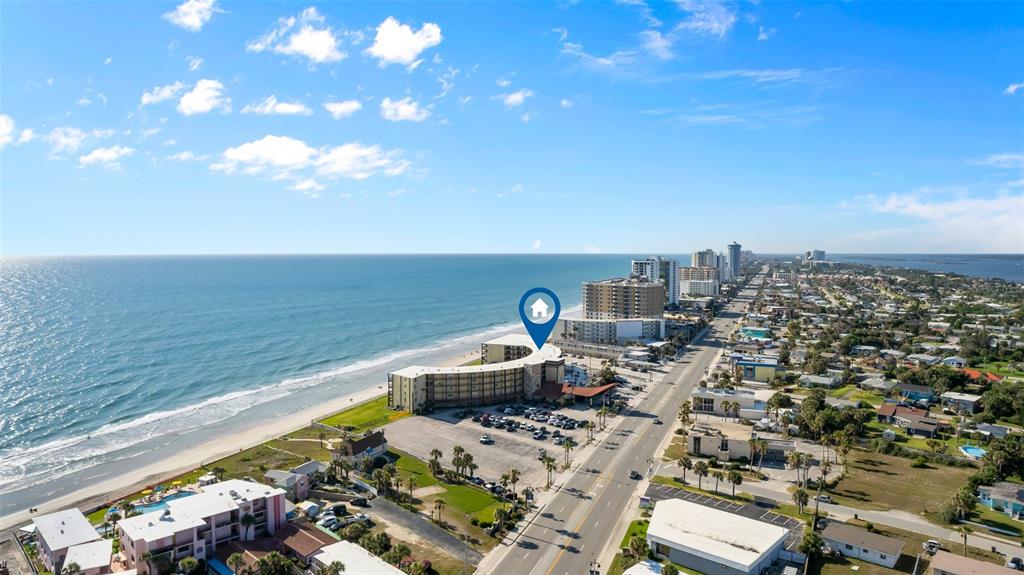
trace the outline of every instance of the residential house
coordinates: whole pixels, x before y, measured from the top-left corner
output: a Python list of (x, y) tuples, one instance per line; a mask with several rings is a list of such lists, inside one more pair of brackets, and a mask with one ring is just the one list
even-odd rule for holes
[(875, 346), (867, 345), (854, 345), (851, 349), (851, 354), (858, 356), (865, 357), (873, 355), (878, 353), (879, 349)]
[(739, 370), (742, 380), (747, 381), (754, 381), (764, 383), (769, 383), (775, 380), (778, 370), (778, 361), (776, 357), (761, 355), (754, 355), (732, 354), (730, 357), (730, 363), (733, 369)]
[(1021, 572), (993, 563), (975, 559), (956, 553), (939, 550), (930, 560), (929, 575), (1019, 575)]
[(909, 364), (916, 366), (927, 366), (934, 365), (939, 362), (941, 358), (933, 355), (921, 353), (907, 355), (904, 359), (904, 361)]
[(1021, 484), (1002, 481), (990, 486), (978, 486), (979, 502), (994, 510), (1000, 510), (1009, 517), (1019, 520), (1024, 520), (1024, 488)]
[(888, 380), (876, 377), (872, 377), (861, 381), (857, 384), (860, 388), (880, 393), (887, 396), (893, 388), (897, 385), (897, 381)]
[(346, 438), (340, 441), (336, 448), (332, 450), (332, 455), (335, 460), (343, 459), (355, 464), (367, 457), (371, 460), (385, 456), (389, 447), (383, 430), (367, 431), (363, 436)]
[(965, 373), (973, 379), (980, 380), (990, 383), (994, 383), (1002, 380), (1003, 377), (991, 372), (983, 372), (983, 371), (971, 368), (962, 368), (961, 371)]
[(320, 549), (337, 542), (336, 538), (305, 521), (292, 521), (273, 534), (285, 554), (296, 558), (305, 564), (310, 564), (312, 558)]
[(832, 521), (821, 533), (822, 539), (835, 550), (848, 557), (890, 568), (894, 567), (900, 556), (905, 544), (903, 540), (874, 533), (848, 524)]
[(76, 507), (36, 517), (33, 521), (36, 528), (38, 547), (38, 553), (48, 571), (55, 573), (60, 573), (63, 567), (65, 558), (70, 548), (74, 546), (99, 540), (100, 536), (81, 512)]
[(981, 396), (977, 395), (948, 391), (940, 395), (940, 400), (943, 407), (957, 413), (963, 413), (972, 414), (977, 413), (980, 409), (980, 404)]
[(935, 398), (935, 394), (931, 387), (913, 384), (900, 383), (896, 386), (898, 395), (902, 398), (911, 401), (922, 401), (934, 402)]
[(811, 388), (818, 387), (830, 389), (838, 387), (841, 382), (841, 378), (833, 376), (825, 376), (805, 374), (800, 376), (799, 381), (801, 386)]
[(1009, 427), (994, 424), (984, 423), (980, 423), (975, 426), (975, 431), (983, 435), (993, 437), (998, 439), (1002, 439), (1009, 435), (1010, 431)]
[(880, 406), (876, 409), (876, 416), (878, 421), (883, 423), (894, 424), (897, 416), (903, 417), (908, 416), (927, 417), (928, 413), (927, 411), (919, 408), (902, 406), (892, 403), (887, 403)]
[[(692, 425), (686, 437), (688, 453), (708, 457), (714, 457), (721, 461), (734, 461), (742, 459), (769, 467), (785, 467), (789, 453), (795, 450), (795, 442), (779, 438), (773, 434), (754, 431), (750, 426), (739, 423), (722, 421), (714, 424), (698, 423)], [(756, 456), (752, 453), (751, 440), (763, 439), (766, 443), (766, 451)]]
[(961, 357), (957, 356), (950, 356), (942, 359), (941, 362), (942, 365), (954, 367), (959, 368), (964, 368), (967, 364), (967, 360)]
[(738, 417), (746, 419), (759, 420), (766, 416), (766, 402), (758, 399), (757, 392), (741, 388), (733, 389), (706, 387), (696, 387), (692, 394), (692, 413), (697, 414), (711, 414), (721, 416), (734, 417), (733, 411), (726, 411), (726, 401), (739, 405)]
[(358, 545), (347, 541), (340, 541), (322, 548), (311, 557), (311, 566), (316, 570), (321, 571), (333, 562), (339, 562), (345, 566), (345, 572), (356, 573), (360, 575), (405, 575), (402, 570), (392, 565)]

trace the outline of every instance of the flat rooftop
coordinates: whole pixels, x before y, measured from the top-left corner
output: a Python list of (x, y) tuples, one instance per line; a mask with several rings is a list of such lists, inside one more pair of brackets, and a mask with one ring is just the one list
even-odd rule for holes
[(412, 378), (428, 374), (447, 374), (484, 373), (506, 369), (518, 368), (530, 365), (535, 365), (561, 357), (561, 349), (551, 344), (546, 344), (539, 350), (527, 334), (510, 334), (484, 343), (490, 344), (511, 345), (527, 347), (533, 351), (526, 357), (505, 362), (475, 365), (443, 367), (421, 366), (409, 366), (392, 372), (393, 375)]
[(59, 550), (79, 544), (100, 539), (99, 535), (78, 508), (72, 508), (36, 517), (33, 521), (37, 529), (38, 535), (44, 539), (51, 550)]
[(647, 532), (648, 538), (652, 538), (696, 556), (741, 570), (746, 571), (767, 553), (781, 546), (790, 531), (782, 527), (680, 499), (669, 499), (657, 502)]

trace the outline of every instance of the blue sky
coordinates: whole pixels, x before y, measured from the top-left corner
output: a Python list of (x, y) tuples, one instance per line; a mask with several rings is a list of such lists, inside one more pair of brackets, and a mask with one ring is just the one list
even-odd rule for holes
[(7, 255), (88, 254), (460, 252), (584, 252), (677, 253), (739, 241), (750, 250), (779, 253), (821, 248), (836, 252), (1024, 252), (1024, 10), (1014, 2), (719, 3), (690, 0), (668, 3), (303, 3), (190, 0), (183, 3), (6, 2), (0, 5), (0, 228), (0, 253)]

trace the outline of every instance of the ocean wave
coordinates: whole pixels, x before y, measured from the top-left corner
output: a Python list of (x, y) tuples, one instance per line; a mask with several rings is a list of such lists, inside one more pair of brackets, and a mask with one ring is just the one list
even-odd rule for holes
[[(115, 459), (126, 459), (137, 454), (128, 454), (115, 458), (110, 455), (162, 436), (184, 433), (202, 426), (224, 421), (252, 408), (346, 375), (374, 369), (403, 359), (467, 345), (496, 334), (516, 329), (518, 322), (494, 326), (465, 335), (445, 339), (426, 346), (411, 348), (365, 359), (307, 375), (287, 378), (277, 383), (246, 390), (235, 391), (181, 407), (148, 413), (129, 420), (106, 424), (88, 433), (53, 440), (37, 446), (12, 448), (0, 452), (0, 494), (28, 488), (66, 476)], [(579, 307), (565, 310), (571, 313)]]

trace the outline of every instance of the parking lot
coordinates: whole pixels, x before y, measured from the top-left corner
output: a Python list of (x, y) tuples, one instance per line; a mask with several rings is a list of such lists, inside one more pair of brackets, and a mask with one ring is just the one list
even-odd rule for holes
[(771, 504), (757, 503), (740, 503), (721, 498), (660, 484), (651, 483), (645, 494), (653, 503), (667, 499), (681, 499), (702, 505), (783, 527), (790, 532), (784, 546), (786, 550), (794, 550), (799, 546), (803, 531), (804, 523), (797, 519), (771, 511)]
[[(544, 487), (547, 473), (538, 457), (540, 448), (546, 449), (547, 453), (560, 461), (564, 454), (564, 448), (554, 444), (550, 432), (545, 440), (533, 439), (528, 431), (520, 430), (509, 432), (502, 429), (486, 428), (468, 418), (458, 419), (453, 415), (456, 410), (448, 410), (429, 415), (406, 418), (388, 425), (386, 432), (389, 445), (427, 461), (433, 448), (443, 452), (443, 464), (450, 468), (450, 460), (454, 446), (459, 445), (472, 455), (478, 467), (476, 475), (488, 481), (497, 481), (503, 473), (514, 467), (521, 472), (520, 488), (525, 486)], [(579, 445), (585, 441), (585, 429), (561, 432), (572, 437)], [(570, 414), (574, 417), (585, 417), (590, 411), (576, 413), (574, 409), (564, 409), (559, 412)], [(491, 436), (493, 443), (486, 445), (480, 444), (480, 438), (485, 433)], [(512, 416), (517, 421), (527, 421), (523, 416)], [(497, 408), (480, 409), (494, 414)]]

